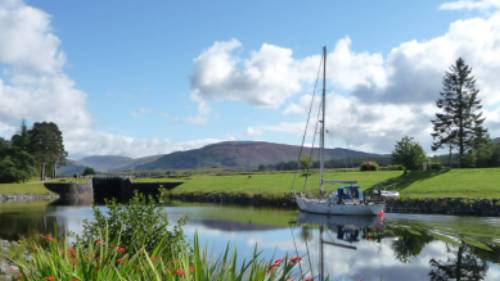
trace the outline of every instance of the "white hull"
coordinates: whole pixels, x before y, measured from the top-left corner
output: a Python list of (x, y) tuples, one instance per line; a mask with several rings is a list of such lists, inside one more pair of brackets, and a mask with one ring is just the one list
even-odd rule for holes
[(385, 209), (385, 204), (332, 204), (330, 200), (326, 199), (314, 199), (306, 198), (300, 195), (295, 195), (298, 206), (301, 211), (318, 214), (331, 215), (340, 215), (363, 216), (375, 216)]

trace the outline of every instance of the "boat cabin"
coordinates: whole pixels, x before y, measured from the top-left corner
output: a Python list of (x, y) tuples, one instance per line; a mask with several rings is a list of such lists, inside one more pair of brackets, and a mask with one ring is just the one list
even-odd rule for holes
[(363, 193), (359, 185), (355, 184), (350, 184), (348, 185), (341, 186), (337, 188), (337, 192), (331, 194), (330, 199), (332, 203), (341, 204), (356, 204), (364, 201)]

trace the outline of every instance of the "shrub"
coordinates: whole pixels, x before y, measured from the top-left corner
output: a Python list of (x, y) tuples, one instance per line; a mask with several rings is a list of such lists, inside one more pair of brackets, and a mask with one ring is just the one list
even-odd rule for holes
[(172, 228), (168, 229), (169, 223), (167, 215), (159, 204), (152, 198), (136, 193), (127, 205), (119, 204), (115, 201), (108, 202), (107, 206), (109, 210), (106, 215), (98, 208), (94, 206), (94, 221), (85, 221), (83, 235), (77, 238), (84, 244), (90, 244), (102, 238), (104, 229), (109, 232), (107, 235), (114, 244), (119, 240), (122, 245), (135, 252), (140, 252), (143, 248), (148, 252), (152, 251), (158, 243), (164, 243), (167, 247), (161, 249), (168, 255), (173, 254), (180, 248), (184, 247), (186, 243), (184, 237), (182, 227), (185, 219), (180, 219)]
[(429, 170), (436, 171), (440, 171), (443, 167), (442, 163), (438, 161), (432, 161), (430, 162), (429, 162), (427, 166)]
[(375, 161), (364, 161), (360, 166), (360, 171), (375, 171), (379, 169), (379, 164)]
[(82, 176), (95, 175), (96, 173), (94, 169), (90, 167), (85, 167), (85, 169), (83, 171)]

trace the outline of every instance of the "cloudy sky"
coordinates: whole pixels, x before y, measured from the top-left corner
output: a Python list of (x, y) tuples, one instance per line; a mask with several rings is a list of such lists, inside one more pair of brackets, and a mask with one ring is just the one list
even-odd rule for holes
[(328, 146), (339, 146), (375, 152), (390, 152), (396, 140), (405, 135), (414, 136), (429, 151), (431, 140), (430, 121), (435, 111), (434, 102), (438, 96), (443, 73), (457, 57), (462, 56), (472, 67), (480, 88), (489, 130), (493, 138), (500, 135), (500, 0), (418, 1), (254, 1), (144, 1), (106, 1), (0, 0), (0, 136), (9, 137), (16, 131), (22, 119), (32, 122), (44, 120), (54, 121), (62, 128), (68, 150), (73, 157), (94, 154), (120, 154), (136, 157), (197, 147), (222, 140), (260, 140), (299, 144), (323, 45), (328, 46), (328, 106), (327, 110)]

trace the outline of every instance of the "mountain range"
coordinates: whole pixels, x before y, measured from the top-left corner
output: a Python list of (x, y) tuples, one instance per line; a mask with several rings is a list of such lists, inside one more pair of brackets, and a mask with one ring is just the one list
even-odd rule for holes
[[(201, 148), (139, 158), (131, 158), (122, 156), (112, 155), (89, 156), (79, 160), (69, 160), (65, 166), (59, 168), (58, 174), (63, 175), (70, 175), (82, 172), (85, 167), (92, 167), (95, 171), (106, 172), (143, 171), (158, 170), (192, 169), (203, 168), (217, 168), (240, 169), (244, 170), (255, 169), (260, 165), (270, 165), (282, 162), (296, 161), (300, 147), (292, 145), (255, 141), (229, 141), (208, 145)], [(325, 160), (330, 160), (339, 161), (357, 159), (367, 159), (371, 160), (386, 159), (388, 155), (377, 154), (341, 148), (335, 148), (331, 149), (325, 149)], [(312, 150), (312, 155), (317, 155), (318, 148)], [(311, 148), (305, 148), (305, 153), (311, 153)]]

